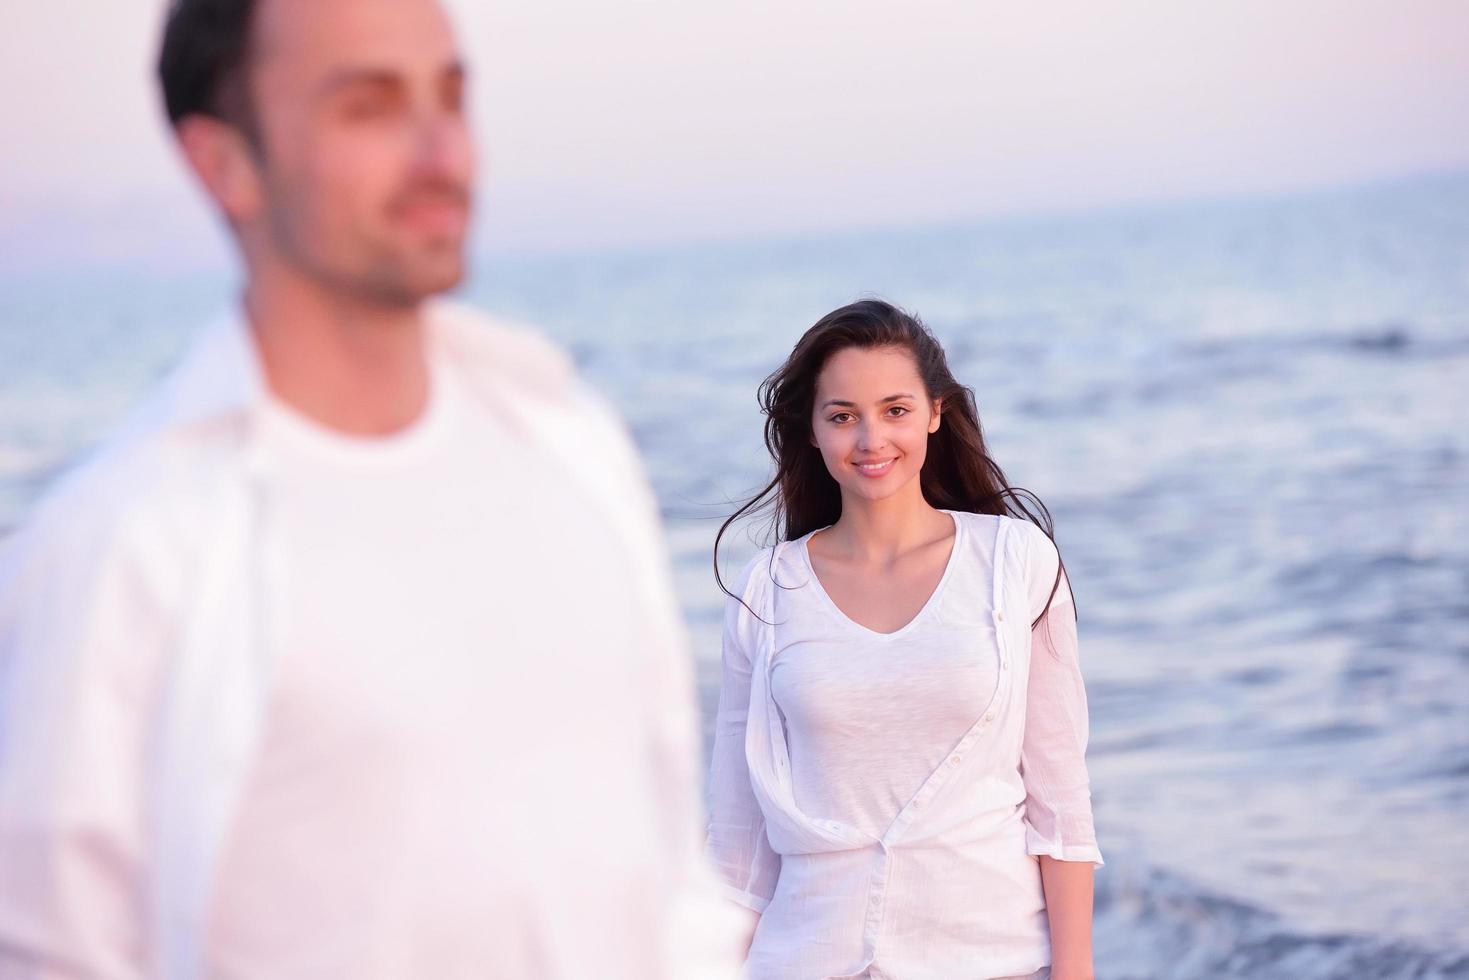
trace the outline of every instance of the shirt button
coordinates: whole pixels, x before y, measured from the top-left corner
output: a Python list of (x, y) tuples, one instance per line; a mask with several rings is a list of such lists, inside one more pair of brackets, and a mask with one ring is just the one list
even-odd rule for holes
[(997, 612), (996, 616), (997, 620), (1002, 621), (1006, 618), (1002, 610)]
[(985, 715), (983, 720), (986, 722), (991, 722), (994, 718), (994, 713), (990, 712)]
[(962, 760), (961, 756), (956, 755), (950, 758), (949, 762), (951, 766), (958, 766)]

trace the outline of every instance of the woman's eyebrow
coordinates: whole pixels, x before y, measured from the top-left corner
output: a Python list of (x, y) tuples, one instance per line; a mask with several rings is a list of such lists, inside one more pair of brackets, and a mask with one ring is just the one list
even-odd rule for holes
[[(844, 400), (830, 399), (823, 403), (822, 408), (833, 407), (856, 407), (856, 403)], [(879, 400), (879, 404), (884, 404), (904, 399), (913, 399), (917, 396), (907, 393), (900, 393), (891, 395)]]

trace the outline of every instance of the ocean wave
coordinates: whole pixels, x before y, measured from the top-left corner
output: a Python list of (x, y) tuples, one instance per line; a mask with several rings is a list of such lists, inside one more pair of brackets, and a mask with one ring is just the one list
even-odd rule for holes
[(1095, 935), (1096, 975), (1103, 980), (1408, 980), (1461, 980), (1469, 977), (1469, 950), (1440, 949), (1377, 936), (1346, 933), (1311, 933), (1294, 929), (1264, 908), (1208, 891), (1179, 874), (1143, 864), (1130, 864), (1109, 854), (1109, 865), (1097, 874)]

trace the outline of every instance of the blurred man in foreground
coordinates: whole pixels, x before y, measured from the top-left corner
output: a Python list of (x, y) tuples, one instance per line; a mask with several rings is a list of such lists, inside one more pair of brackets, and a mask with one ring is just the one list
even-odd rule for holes
[(182, 364), (104, 447), (43, 500), (0, 557), (0, 976), (678, 978), (727, 975), (723, 907), (701, 863), (692, 691), (653, 502), (624, 429), (548, 344), (429, 298), (460, 282), (475, 160), (463, 108), (465, 74), (446, 15), (433, 0), (180, 0), (171, 7), (159, 65), (165, 100), (184, 158), (232, 229), (247, 273), (239, 306), (202, 333)]

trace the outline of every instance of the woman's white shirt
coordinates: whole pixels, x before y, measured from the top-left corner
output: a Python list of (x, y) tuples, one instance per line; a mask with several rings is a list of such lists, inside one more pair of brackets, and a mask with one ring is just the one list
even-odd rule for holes
[(974, 580), (975, 563), (966, 558), (965, 521), (955, 517), (955, 538), (943, 575), (925, 606), (903, 627), (892, 633), (878, 633), (847, 618), (825, 591), (810, 561), (807, 535), (795, 543), (791, 586), (774, 593), (779, 650), (771, 665), (771, 690), (785, 723), (797, 804), (806, 813), (838, 818), (878, 837), (984, 710), (994, 692), (998, 676), (994, 632), (982, 603), (966, 603), (961, 597), (989, 591)]
[(735, 591), (761, 618), (733, 599), (726, 606), (721, 694), (711, 781), (710, 853), (734, 899), (763, 913), (746, 965), (749, 978), (987, 978), (1029, 973), (1049, 963), (1049, 940), (1037, 856), (1103, 863), (1094, 836), (1085, 761), (1087, 711), (1077, 656), (1074, 612), (1064, 577), (1045, 619), (1032, 631), (1029, 625), (1049, 600), (1059, 563), (1054, 546), (1033, 524), (1008, 518), (949, 511), (957, 526), (953, 549), (940, 582), (922, 610), (900, 630), (884, 635), (860, 626), (837, 609), (812, 569), (805, 537), (762, 552), (748, 565)]

